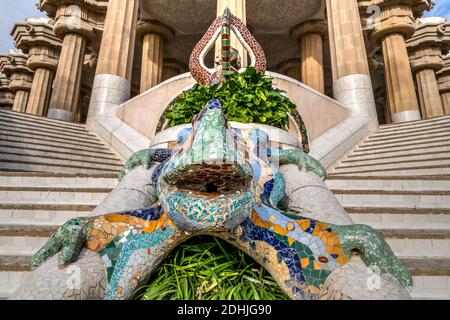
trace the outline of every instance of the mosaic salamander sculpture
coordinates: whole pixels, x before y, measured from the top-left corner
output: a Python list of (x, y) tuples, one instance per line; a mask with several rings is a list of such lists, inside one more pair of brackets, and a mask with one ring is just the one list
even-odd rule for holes
[[(278, 208), (286, 193), (286, 181), (279, 168), (288, 165), (294, 166), (290, 171), (314, 176), (321, 182), (326, 174), (321, 165), (299, 149), (284, 150), (268, 148), (268, 135), (260, 129), (230, 129), (219, 102), (213, 99), (193, 121), (192, 129), (183, 129), (179, 136), (179, 145), (174, 149), (145, 150), (135, 154), (124, 167), (122, 184), (137, 170), (151, 171), (151, 183), (157, 195), (156, 201), (141, 209), (95, 215), (71, 220), (58, 229), (45, 246), (32, 257), (32, 264), (36, 269), (28, 280), (16, 294), (16, 298), (56, 299), (69, 298), (129, 299), (136, 289), (177, 245), (193, 236), (207, 234), (222, 238), (244, 251), (266, 268), (290, 297), (296, 299), (334, 298), (331, 292), (346, 290), (326, 282), (329, 277), (338, 277), (340, 271), (348, 275), (349, 286), (354, 279), (346, 266), (352, 262), (361, 269), (361, 264), (379, 270), (386, 291), (380, 297), (399, 298), (409, 297), (402, 287), (412, 286), (411, 277), (406, 267), (398, 260), (382, 237), (368, 226), (355, 224), (341, 225), (324, 222), (305, 217), (302, 212)], [(81, 289), (71, 289), (67, 284), (79, 271)], [(363, 293), (347, 293), (347, 298), (367, 298)], [(351, 256), (356, 253), (359, 260), (355, 262)], [(340, 220), (330, 215), (331, 220)]]
[[(199, 235), (212, 235), (226, 240), (258, 261), (274, 278), (283, 290), (293, 299), (408, 299), (409, 295), (405, 288), (412, 286), (412, 279), (406, 267), (399, 261), (383, 238), (369, 226), (355, 224), (325, 185), (326, 172), (320, 163), (300, 149), (278, 149), (270, 146), (268, 133), (251, 124), (236, 129), (229, 125), (218, 100), (211, 100), (193, 120), (192, 126), (179, 132), (177, 148), (171, 149), (151, 149), (138, 152), (129, 159), (120, 175), (121, 181), (111, 194), (88, 217), (73, 219), (64, 224), (32, 258), (33, 271), (14, 295), (14, 299), (128, 299), (173, 249), (188, 238)], [(190, 64), (192, 74), (201, 85), (208, 85), (224, 81), (223, 73), (230, 72), (230, 29), (236, 34), (249, 53), (252, 65), (260, 73), (265, 73), (266, 63), (264, 52), (243, 23), (226, 9), (224, 15), (216, 19), (211, 27), (193, 51)], [(220, 70), (215, 72), (205, 68), (204, 57), (214, 44), (219, 35), (222, 35), (222, 62)]]

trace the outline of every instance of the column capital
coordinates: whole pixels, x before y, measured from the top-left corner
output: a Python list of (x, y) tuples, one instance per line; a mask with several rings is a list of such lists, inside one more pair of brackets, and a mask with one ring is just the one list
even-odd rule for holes
[(291, 69), (292, 68), (301, 68), (301, 59), (297, 58), (292, 59), (286, 60), (278, 64), (277, 68), (280, 73), (285, 74), (287, 70)]
[(0, 66), (1, 72), (10, 78), (10, 82), (9, 86), (10, 90), (14, 92), (18, 90), (23, 90), (30, 91), (32, 82), (32, 77), (33, 73), (27, 66), (28, 55), (24, 54), (19, 51), (10, 51), (10, 53), (5, 55), (0, 55)]
[(414, 72), (423, 69), (432, 69), (438, 72), (444, 65), (442, 56), (443, 52), (447, 52), (450, 48), (450, 23), (445, 20), (445, 18), (436, 18), (431, 18), (419, 19), (416, 24), (416, 30), (414, 34), (407, 42), (407, 47), (409, 54), (411, 66)]
[(177, 69), (179, 74), (180, 74), (187, 71), (188, 67), (187, 64), (176, 59), (168, 57), (164, 57), (163, 67), (166, 68), (168, 68)]
[(14, 94), (11, 92), (9, 88), (10, 80), (5, 74), (1, 73), (0, 74), (0, 106), (5, 107), (11, 107), (14, 103)]
[(444, 66), (437, 74), (437, 75), (439, 90), (441, 94), (445, 93), (450, 92), (450, 54), (447, 54), (447, 55), (443, 57)]
[(163, 62), (162, 81), (169, 79), (185, 72), (188, 70), (188, 65), (176, 59), (167, 57), (164, 57)]
[(290, 34), (291, 39), (295, 41), (300, 41), (302, 37), (306, 35), (307, 34), (317, 34), (324, 38), (328, 35), (328, 26), (325, 20), (308, 20), (297, 25), (292, 28)]
[[(371, 42), (375, 44), (382, 40), (387, 36), (391, 34), (402, 34), (406, 39), (412, 36), (415, 30), (415, 18), (421, 16), (425, 9), (429, 9), (431, 5), (427, 0), (374, 0), (366, 1), (359, 1), (360, 11), (367, 29), (369, 29), (369, 38)], [(377, 10), (381, 10), (378, 14)]]
[(28, 19), (23, 22), (16, 23), (11, 33), (16, 43), (16, 47), (20, 49), (29, 56), (27, 64), (32, 71), (39, 67), (55, 70), (58, 64), (60, 49), (61, 51), (61, 40), (53, 33), (53, 26), (50, 19), (45, 18), (41, 18), (39, 19)]
[(302, 63), (301, 59), (297, 58), (292, 59), (286, 60), (278, 64), (277, 68), (280, 73), (294, 79), (298, 81), (302, 80), (301, 72), (302, 66), (301, 68)]
[(93, 40), (97, 40), (97, 32), (103, 30), (104, 21), (108, 5), (108, 0), (67, 0), (63, 1), (53, 0), (38, 0), (37, 4), (39, 9), (46, 12), (48, 16), (54, 19), (54, 33), (62, 40), (67, 33), (74, 33), (85, 36), (88, 39)]
[(156, 34), (161, 35), (164, 39), (165, 42), (169, 41), (173, 39), (175, 35), (175, 31), (170, 27), (158, 21), (139, 20), (137, 24), (137, 29), (136, 36), (140, 38), (141, 38), (147, 34)]

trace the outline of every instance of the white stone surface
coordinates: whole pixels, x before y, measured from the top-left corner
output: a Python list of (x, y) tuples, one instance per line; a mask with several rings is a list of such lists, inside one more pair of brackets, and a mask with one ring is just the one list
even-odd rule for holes
[(313, 173), (300, 171), (296, 165), (284, 165), (280, 167), (280, 171), (283, 175), (286, 182), (286, 190), (287, 206), (291, 209), (301, 212), (303, 216), (318, 220), (340, 225), (344, 225), (353, 224), (353, 221), (326, 185), (324, 181)]

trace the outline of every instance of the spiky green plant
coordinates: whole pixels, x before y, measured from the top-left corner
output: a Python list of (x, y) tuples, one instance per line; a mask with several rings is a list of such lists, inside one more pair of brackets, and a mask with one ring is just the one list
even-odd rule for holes
[(179, 246), (152, 275), (147, 284), (137, 290), (134, 299), (151, 300), (282, 300), (289, 299), (286, 295), (267, 272), (253, 260), (244, 253), (222, 240), (211, 237), (197, 237)]

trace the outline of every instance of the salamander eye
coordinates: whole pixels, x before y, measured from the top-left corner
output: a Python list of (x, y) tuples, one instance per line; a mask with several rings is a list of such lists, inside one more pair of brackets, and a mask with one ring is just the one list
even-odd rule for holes
[(327, 257), (323, 256), (319, 256), (318, 260), (323, 263), (327, 263), (329, 261)]

